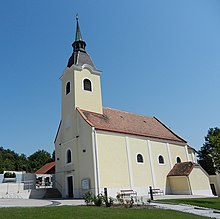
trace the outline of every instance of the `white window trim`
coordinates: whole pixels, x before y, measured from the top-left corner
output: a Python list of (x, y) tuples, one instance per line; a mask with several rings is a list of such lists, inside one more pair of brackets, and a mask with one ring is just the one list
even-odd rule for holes
[[(84, 77), (82, 80), (82, 90), (85, 92), (93, 92), (93, 83), (91, 79), (87, 77)], [(84, 80), (87, 79), (91, 82), (91, 91), (85, 90), (84, 87)]]
[[(71, 81), (67, 81), (65, 85), (65, 96), (67, 96), (71, 93), (72, 89), (71, 88), (72, 88), (71, 83)], [(68, 83), (70, 83), (70, 92), (67, 94), (66, 93), (66, 88)]]
[[(158, 160), (158, 164), (164, 166), (165, 164), (165, 160), (163, 155), (159, 154), (157, 160)], [(160, 163), (159, 161), (159, 157), (162, 156), (163, 158), (164, 163)]]
[[(140, 165), (143, 165), (144, 163), (144, 158), (143, 154), (139, 152), (139, 153), (136, 154), (136, 163)], [(138, 162), (137, 157), (139, 154), (142, 156), (143, 160), (143, 162)]]

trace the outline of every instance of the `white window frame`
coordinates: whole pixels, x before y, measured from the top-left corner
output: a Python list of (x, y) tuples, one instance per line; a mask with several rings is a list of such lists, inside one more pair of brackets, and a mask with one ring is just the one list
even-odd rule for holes
[[(161, 154), (159, 154), (157, 160), (158, 160), (158, 164), (161, 165), (165, 165), (165, 160), (163, 155)], [(162, 156), (164, 162), (162, 163), (159, 162), (159, 157)]]
[[(93, 92), (93, 83), (91, 79), (87, 77), (84, 77), (82, 80), (82, 90), (85, 92)], [(85, 90), (84, 87), (84, 80), (87, 79), (91, 82), (91, 91)]]

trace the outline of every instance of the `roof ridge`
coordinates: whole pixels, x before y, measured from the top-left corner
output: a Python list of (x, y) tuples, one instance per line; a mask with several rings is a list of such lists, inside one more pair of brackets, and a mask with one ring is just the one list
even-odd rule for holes
[(147, 116), (142, 114), (138, 114), (133, 112), (129, 112), (118, 109), (113, 108), (109, 107), (103, 107), (103, 109), (108, 109), (118, 111), (125, 113), (134, 115), (138, 116), (145, 117), (153, 119), (155, 117)]

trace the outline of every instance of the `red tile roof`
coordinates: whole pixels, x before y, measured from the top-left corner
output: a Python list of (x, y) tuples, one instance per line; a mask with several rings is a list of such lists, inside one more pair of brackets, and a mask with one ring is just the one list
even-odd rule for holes
[(39, 174), (45, 174), (49, 172), (51, 170), (53, 169), (51, 168), (55, 168), (55, 162), (51, 162), (49, 163), (48, 163), (43, 166), (38, 170), (34, 173)]
[(177, 135), (156, 118), (148, 117), (131, 113), (109, 108), (103, 108), (103, 114), (99, 114), (77, 108), (78, 111), (88, 124), (94, 127), (98, 130), (101, 130), (121, 133), (141, 136), (145, 137), (161, 139), (175, 141), (177, 142), (186, 143), (186, 141)]
[(200, 167), (200, 165), (192, 162), (181, 162), (183, 163), (178, 163), (174, 165), (174, 166), (168, 174), (168, 176), (188, 176), (190, 174), (194, 167)]

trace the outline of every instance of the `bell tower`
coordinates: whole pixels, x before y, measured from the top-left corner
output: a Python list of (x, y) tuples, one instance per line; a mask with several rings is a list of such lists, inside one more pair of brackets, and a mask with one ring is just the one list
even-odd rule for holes
[[(102, 105), (101, 84), (100, 77), (101, 71), (97, 70), (85, 48), (86, 48), (86, 42), (83, 40), (80, 28), (78, 16), (76, 16), (76, 26), (75, 41), (72, 43), (73, 51), (68, 61), (67, 67), (61, 77), (62, 85), (62, 121), (68, 120), (68, 116), (73, 118), (72, 112), (73, 114), (78, 106), (81, 109), (97, 113), (102, 114)], [(67, 124), (68, 127), (68, 121)]]

